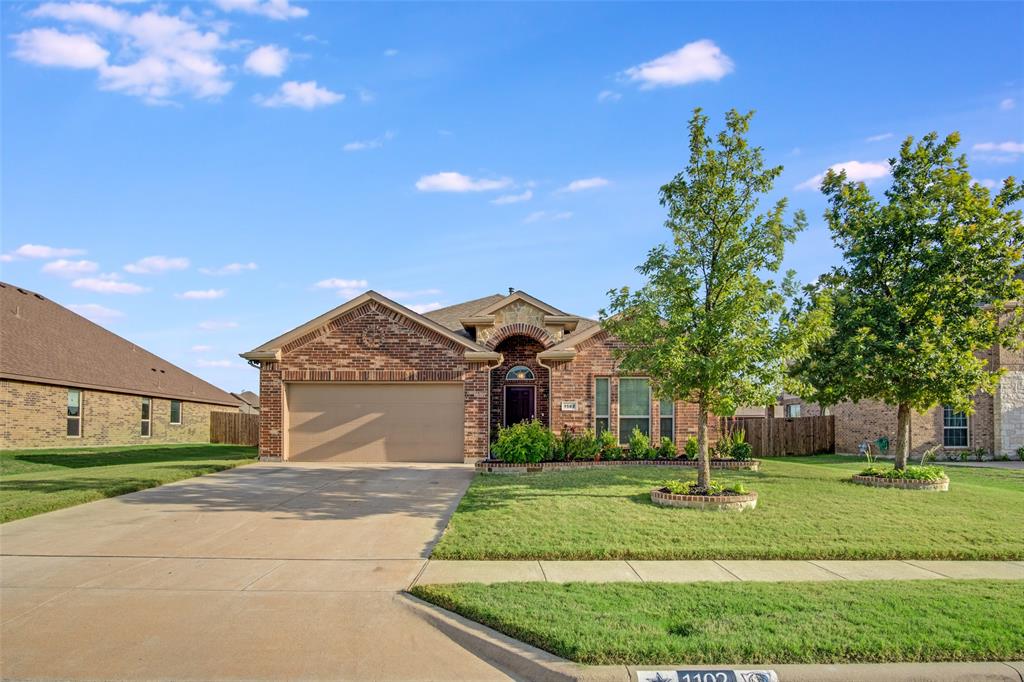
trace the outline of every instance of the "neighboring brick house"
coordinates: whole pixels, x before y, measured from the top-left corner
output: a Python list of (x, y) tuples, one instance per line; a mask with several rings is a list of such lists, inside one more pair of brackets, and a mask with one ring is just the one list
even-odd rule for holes
[(251, 391), (247, 390), (237, 393), (232, 391), (231, 395), (239, 401), (239, 411), (245, 414), (259, 414), (259, 395)]
[[(957, 412), (949, 407), (938, 406), (922, 414), (913, 411), (911, 422), (911, 452), (917, 454), (936, 446), (942, 446), (944, 451), (953, 452), (980, 448), (991, 454), (1014, 456), (1018, 448), (1024, 447), (1024, 354), (997, 347), (981, 355), (988, 360), (991, 368), (1004, 370), (994, 394), (979, 392), (974, 397), (974, 412), (969, 415)], [(887, 437), (894, 448), (896, 440), (896, 408), (877, 401), (865, 400), (858, 403), (846, 402), (827, 408), (827, 413), (835, 416), (836, 453), (856, 453), (861, 443)], [(795, 396), (787, 395), (780, 402), (780, 409), (785, 411), (784, 416), (818, 416), (822, 411), (820, 406), (806, 402)], [(791, 414), (794, 405), (798, 407), (798, 415)]]
[(313, 461), (455, 461), (486, 456), (500, 426), (535, 418), (559, 433), (564, 428), (611, 430), (624, 443), (635, 425), (656, 440), (669, 435), (679, 444), (697, 430), (696, 408), (688, 403), (655, 400), (648, 378), (619, 376), (612, 353), (616, 342), (596, 321), (566, 313), (521, 291), (477, 299), (419, 315), (372, 290), (241, 356), (260, 368), (260, 453), (262, 458)]
[(38, 294), (6, 283), (0, 285), (0, 449), (209, 442), (210, 411), (238, 411), (239, 401), (227, 393)]

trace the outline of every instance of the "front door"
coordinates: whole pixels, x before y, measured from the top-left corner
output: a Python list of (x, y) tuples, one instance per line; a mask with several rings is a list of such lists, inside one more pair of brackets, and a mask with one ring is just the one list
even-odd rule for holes
[(505, 426), (510, 426), (517, 423), (531, 420), (535, 417), (534, 406), (534, 386), (507, 386), (505, 397)]

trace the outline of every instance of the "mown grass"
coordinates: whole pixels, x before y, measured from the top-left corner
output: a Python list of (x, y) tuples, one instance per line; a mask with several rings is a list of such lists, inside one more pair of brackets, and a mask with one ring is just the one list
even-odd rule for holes
[(512, 583), (415, 586), (412, 594), (557, 655), (586, 664), (748, 664), (1023, 660), (1024, 648), (1024, 581), (955, 581), (943, 580), (804, 583), (616, 583), (596, 584)]
[(227, 469), (254, 461), (257, 453), (254, 447), (223, 445), (176, 445), (0, 451), (0, 523), (75, 505), (137, 491), (183, 479)]
[(757, 509), (738, 513), (713, 513), (656, 506), (650, 502), (649, 491), (669, 477), (694, 477), (692, 471), (647, 467), (627, 467), (509, 476), (477, 475), (433, 553), (435, 559), (741, 559), (1024, 559), (1024, 538), (1016, 512), (1024, 508), (1024, 471), (987, 468), (946, 467), (951, 482), (949, 493), (865, 487), (848, 482), (851, 475), (863, 468), (863, 462), (849, 457), (819, 456), (763, 460), (762, 471), (713, 472), (716, 479), (727, 483), (740, 481), (759, 494)]

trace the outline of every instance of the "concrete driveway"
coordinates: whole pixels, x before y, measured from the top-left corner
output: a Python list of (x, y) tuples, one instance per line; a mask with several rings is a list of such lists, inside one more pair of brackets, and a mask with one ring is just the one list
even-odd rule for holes
[(485, 680), (509, 678), (420, 619), (397, 592), (413, 583), (471, 479), (472, 468), (461, 465), (258, 465), (250, 466), (0, 525), (0, 671), (4, 678), (149, 679), (262, 679)]

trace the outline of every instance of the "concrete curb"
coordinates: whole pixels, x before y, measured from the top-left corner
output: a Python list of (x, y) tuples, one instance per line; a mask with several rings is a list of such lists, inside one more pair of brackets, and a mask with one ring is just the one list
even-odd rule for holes
[(463, 647), (515, 678), (541, 682), (635, 682), (638, 670), (715, 669), (731, 668), (746, 669), (770, 669), (776, 671), (780, 682), (1024, 682), (1024, 662), (962, 662), (866, 664), (787, 664), (779, 665), (757, 664), (733, 664), (713, 666), (688, 665), (602, 666), (586, 666), (569, 661), (522, 642), (406, 593), (400, 593), (408, 607)]

